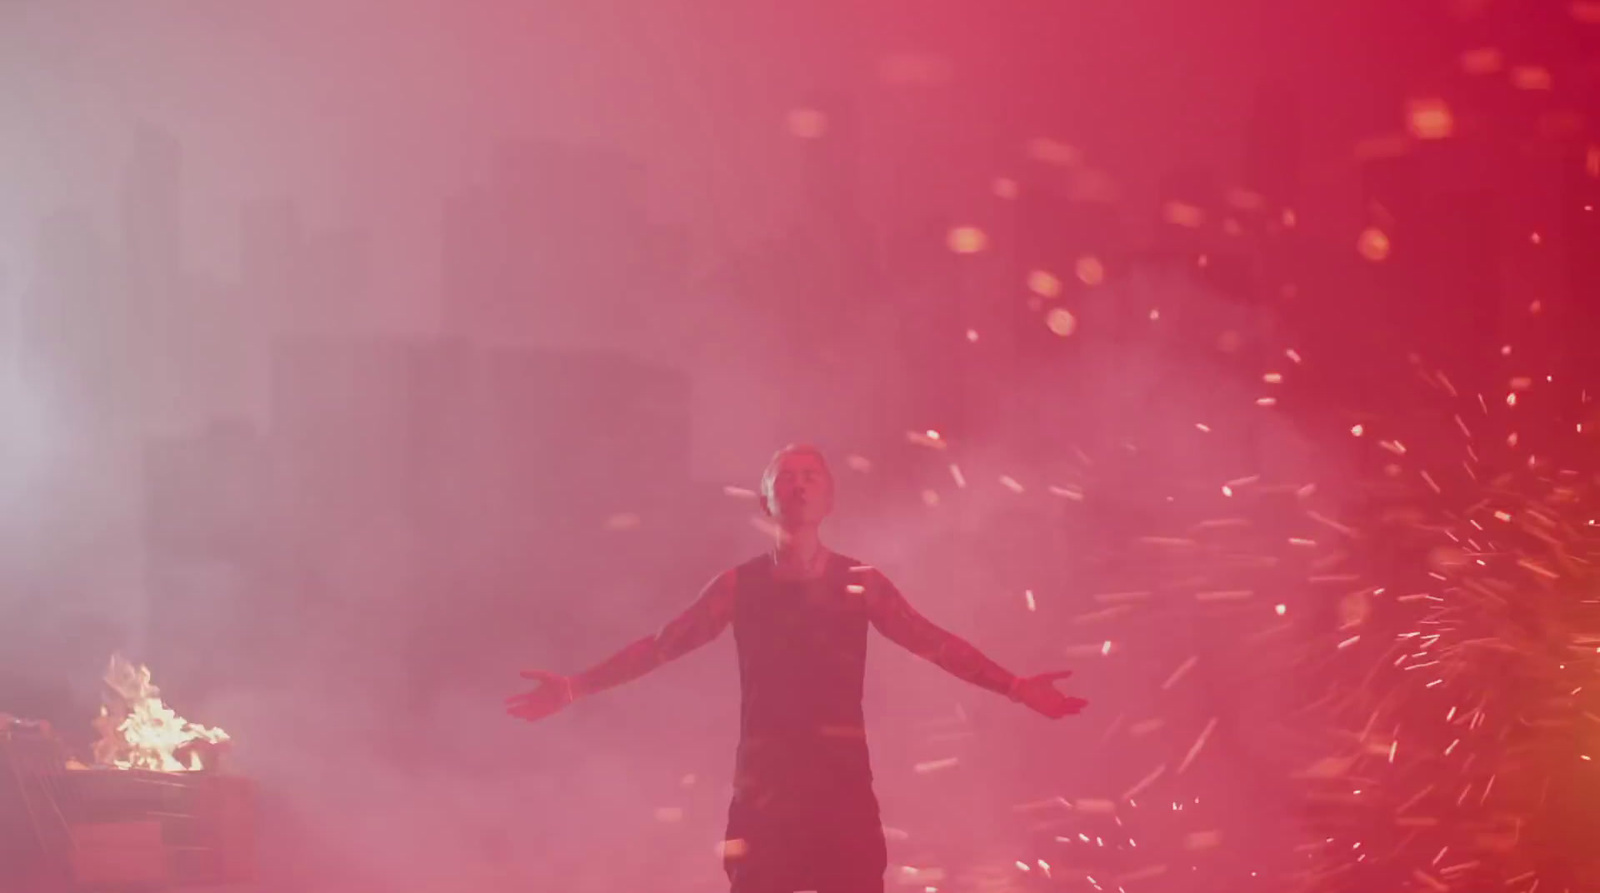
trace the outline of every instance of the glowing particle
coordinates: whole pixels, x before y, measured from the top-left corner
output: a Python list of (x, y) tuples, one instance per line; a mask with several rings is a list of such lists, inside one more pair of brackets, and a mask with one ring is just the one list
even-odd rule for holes
[(966, 340), (971, 343), (976, 343), (979, 339), (979, 334), (977, 330), (969, 328), (965, 334)]
[(1182, 774), (1188, 766), (1192, 764), (1204, 746), (1217, 725), (1218, 721), (1216, 717), (1212, 717), (1207, 723), (1179, 766), (1175, 769), (1175, 774)]
[(1350, 429), (1350, 433), (1354, 436), (1359, 437), (1364, 434), (1364, 426), (1360, 424), (1356, 424)]
[(1517, 404), (1517, 396), (1515, 392), (1507, 394), (1505, 401), (1509, 407), (1515, 407)]
[(1408, 128), (1412, 136), (1424, 140), (1444, 139), (1452, 135), (1454, 124), (1453, 116), (1449, 107), (1443, 100), (1436, 97), (1411, 100), (1408, 106)]
[(1530, 234), (1530, 242), (1535, 245), (1542, 244), (1542, 235), (1536, 231)]
[(1172, 200), (1165, 203), (1162, 209), (1163, 218), (1166, 222), (1179, 226), (1190, 228), (1197, 228), (1204, 224), (1205, 218), (1205, 211), (1197, 206), (1177, 200)]
[(1336, 647), (1341, 650), (1353, 645), (1359, 641), (1361, 637), (1358, 635), (1342, 640)]
[(1368, 261), (1381, 262), (1389, 256), (1391, 245), (1389, 237), (1381, 230), (1375, 227), (1368, 227), (1361, 232), (1357, 241), (1357, 252)]
[(959, 758), (952, 757), (950, 758), (921, 762), (914, 765), (914, 771), (920, 774), (926, 774), (952, 768), (959, 764)]
[(1283, 380), (1282, 374), (1275, 372), (1270, 372), (1263, 375), (1263, 382), (1271, 384), (1281, 384)]
[(1103, 656), (1109, 655), (1112, 649), (1113, 644), (1110, 640), (1106, 640), (1101, 647), (1100, 654)]
[(1148, 313), (1148, 318), (1152, 321), (1158, 321), (1160, 318), (1160, 313), (1159, 308), (1154, 308)]
[(1196, 423), (1196, 428), (1202, 432), (1206, 433), (1210, 433), (1212, 429), (1208, 426), (1203, 423)]
[(992, 184), (992, 190), (996, 197), (1009, 200), (1017, 198), (1019, 191), (1018, 183), (1011, 178), (1003, 177), (997, 177)]
[(934, 86), (948, 82), (952, 75), (952, 66), (949, 60), (941, 56), (926, 54), (903, 53), (887, 56), (879, 61), (878, 72), (882, 81), (892, 86)]
[(1287, 611), (1287, 605), (1279, 603), (1275, 607), (1275, 613), (1279, 616), (1284, 616)]
[(1015, 493), (1023, 493), (1025, 489), (1022, 485), (1013, 478), (1009, 476), (1001, 476), (998, 483)]
[(721, 842), (718, 848), (719, 854), (725, 858), (737, 859), (744, 856), (748, 850), (748, 846), (745, 840), (741, 839), (729, 839)]
[(985, 250), (988, 242), (986, 234), (978, 227), (964, 226), (951, 229), (947, 236), (947, 245), (952, 252), (959, 254), (976, 254)]
[(1064, 166), (1075, 166), (1081, 159), (1081, 152), (1073, 146), (1048, 138), (1041, 137), (1028, 140), (1025, 150), (1029, 158), (1037, 161)]
[(1302, 363), (1302, 359), (1300, 355), (1297, 351), (1291, 348), (1285, 351), (1285, 356), (1295, 363), (1298, 364)]
[(819, 110), (811, 108), (798, 108), (790, 111), (787, 116), (787, 126), (791, 135), (803, 139), (819, 139), (827, 133), (828, 121), (826, 115)]
[(1437, 893), (1447, 893), (1451, 889), (1447, 884), (1419, 869), (1413, 869), (1412, 876)]
[(755, 491), (745, 488), (733, 486), (726, 486), (723, 490), (725, 496), (738, 498), (756, 499), (758, 494)]
[(966, 480), (958, 465), (951, 463), (949, 468), (952, 478), (958, 488), (966, 488)]
[(1264, 407), (1268, 407), (1275, 406), (1278, 400), (1274, 397), (1266, 396), (1255, 399), (1256, 405)]
[(669, 823), (674, 823), (682, 820), (684, 813), (683, 808), (671, 807), (660, 807), (655, 810), (655, 817), (658, 822)]
[(922, 500), (925, 506), (930, 507), (937, 507), (940, 503), (940, 497), (936, 491), (930, 489), (922, 491)]
[(1547, 90), (1552, 88), (1552, 78), (1549, 70), (1539, 66), (1519, 66), (1511, 69), (1510, 76), (1512, 84), (1519, 89), (1532, 91), (1537, 90)]
[(1064, 308), (1058, 307), (1050, 310), (1046, 315), (1046, 326), (1053, 334), (1063, 337), (1068, 337), (1076, 331), (1077, 322), (1072, 313)]
[(1030, 589), (1024, 592), (1025, 600), (1028, 611), (1036, 611), (1037, 608), (1036, 601), (1033, 591)]
[(1045, 270), (1037, 269), (1030, 272), (1027, 279), (1027, 286), (1033, 293), (1045, 297), (1057, 297), (1061, 291), (1061, 282), (1055, 275)]
[(1282, 225), (1287, 228), (1294, 228), (1297, 224), (1297, 216), (1294, 210), (1285, 208), (1281, 216)]
[(1600, 24), (1600, 3), (1593, 0), (1574, 0), (1569, 5), (1569, 11), (1574, 20), (1584, 24)]
[(847, 467), (856, 472), (861, 473), (867, 473), (871, 471), (872, 465), (869, 459), (859, 455), (851, 454), (846, 459)]
[(1104, 280), (1105, 272), (1103, 264), (1096, 256), (1086, 255), (1079, 258), (1075, 265), (1075, 274), (1080, 281), (1086, 285), (1093, 286), (1101, 284)]
[(1198, 656), (1191, 656), (1180, 664), (1161, 686), (1161, 690), (1169, 690), (1198, 664)]
[(1203, 602), (1232, 601), (1246, 600), (1254, 596), (1254, 590), (1244, 589), (1237, 590), (1220, 590), (1204, 591), (1195, 593), (1195, 600)]
[(1498, 48), (1486, 47), (1466, 51), (1461, 54), (1460, 59), (1462, 69), (1466, 74), (1481, 75), (1492, 74), (1501, 70), (1503, 66), (1503, 54)]

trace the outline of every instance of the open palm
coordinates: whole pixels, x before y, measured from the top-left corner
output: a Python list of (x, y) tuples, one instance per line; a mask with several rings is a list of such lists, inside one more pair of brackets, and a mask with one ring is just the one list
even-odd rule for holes
[(1058, 671), (1025, 678), (1019, 684), (1015, 696), (1017, 701), (1052, 720), (1079, 713), (1088, 705), (1086, 700), (1068, 696), (1055, 687), (1055, 682), (1072, 676), (1072, 671)]

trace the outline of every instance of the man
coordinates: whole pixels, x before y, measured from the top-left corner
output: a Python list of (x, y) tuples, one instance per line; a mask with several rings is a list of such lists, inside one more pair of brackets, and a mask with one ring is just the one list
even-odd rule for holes
[(628, 682), (715, 639), (730, 624), (736, 640), (742, 697), (733, 800), (729, 811), (724, 860), (734, 893), (883, 893), (887, 858), (863, 726), (863, 686), (868, 623), (895, 642), (969, 682), (1007, 696), (1053, 719), (1080, 712), (1087, 702), (1061, 694), (1052, 683), (1071, 674), (1063, 672), (1020, 678), (1000, 667), (969, 644), (920, 616), (882, 573), (824, 548), (818, 530), (834, 506), (834, 481), (821, 452), (809, 446), (789, 446), (773, 457), (761, 480), (761, 504), (778, 529), (776, 549), (717, 576), (690, 607), (656, 634), (639, 640), (598, 665), (572, 678), (540, 670), (522, 673), (540, 686), (507, 700), (508, 713), (527, 720), (543, 719), (579, 698)]

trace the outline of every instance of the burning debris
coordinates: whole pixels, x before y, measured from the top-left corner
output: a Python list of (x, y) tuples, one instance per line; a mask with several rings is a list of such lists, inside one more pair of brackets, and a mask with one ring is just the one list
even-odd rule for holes
[(106, 685), (105, 700), (95, 725), (101, 736), (92, 749), (96, 768), (137, 769), (160, 772), (200, 771), (214, 761), (216, 752), (230, 740), (226, 732), (192, 723), (164, 704), (146, 666), (133, 664), (119, 654), (113, 654), (104, 679)]
[(147, 668), (114, 654), (109, 664), (91, 766), (71, 757), (68, 746), (47, 723), (0, 715), (0, 889), (51, 890), (157, 889), (251, 883), (255, 877), (255, 784), (246, 778), (221, 772), (217, 753), (231, 740), (225, 732), (189, 722), (163, 703)]

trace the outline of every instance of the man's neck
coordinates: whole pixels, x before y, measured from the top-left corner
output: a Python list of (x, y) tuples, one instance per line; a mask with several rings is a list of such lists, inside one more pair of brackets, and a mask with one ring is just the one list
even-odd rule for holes
[(826, 549), (821, 543), (818, 530), (814, 527), (809, 527), (784, 531), (779, 537), (774, 552), (774, 561), (779, 570), (787, 575), (807, 576), (816, 573), (818, 565), (826, 553)]

